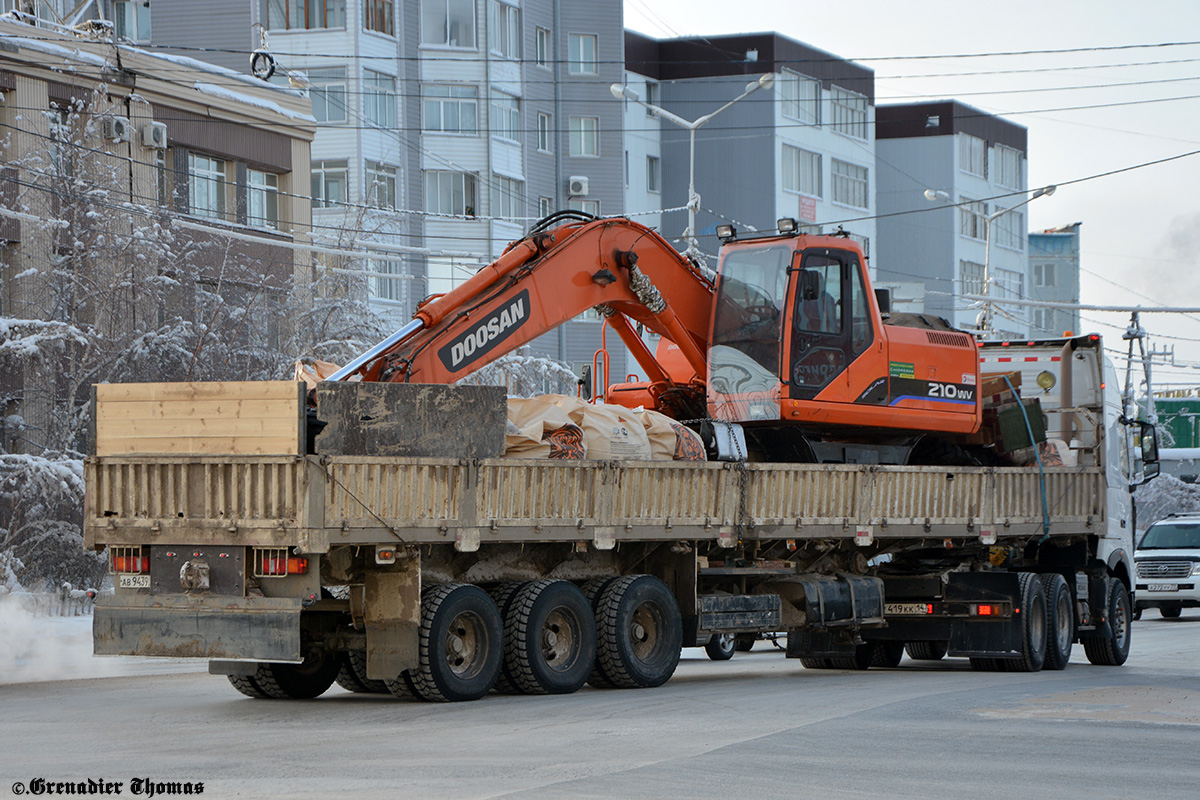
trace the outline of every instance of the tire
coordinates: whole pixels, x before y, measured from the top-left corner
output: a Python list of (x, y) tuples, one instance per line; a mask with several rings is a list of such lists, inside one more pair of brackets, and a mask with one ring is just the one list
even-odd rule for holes
[(1061, 574), (1053, 573), (1039, 575), (1045, 597), (1046, 621), (1046, 650), (1043, 668), (1050, 670), (1062, 670), (1066, 668), (1071, 655), (1075, 634), (1075, 619), (1073, 599), (1065, 578)]
[[(526, 582), (517, 581), (503, 582), (488, 592), (496, 604), (500, 613), (502, 620), (506, 626), (508, 613), (512, 599), (521, 588), (526, 585)], [(520, 693), (511, 677), (509, 664), (506, 657), (502, 663), (501, 672), (493, 688), (495, 692), (502, 694), (516, 694)]]
[(682, 639), (682, 621), (678, 605), (666, 584), (653, 576), (639, 575), (618, 578), (605, 587), (598, 600), (597, 627), (597, 667), (606, 681), (616, 688), (648, 688), (663, 685), (673, 674), (679, 662)]
[(1159, 609), (1162, 618), (1167, 619), (1176, 619), (1181, 616), (1182, 608), (1178, 606), (1161, 606)]
[(880, 668), (896, 668), (900, 665), (906, 649), (905, 643), (900, 641), (877, 641), (872, 644), (872, 656), (870, 666)]
[(905, 650), (910, 659), (917, 660), (936, 661), (944, 658), (948, 649), (948, 641), (942, 640), (932, 640), (930, 641), (913, 641), (905, 643)]
[(454, 583), (436, 586), (423, 593), (419, 637), (419, 666), (407, 673), (413, 693), (423, 701), (454, 702), (475, 700), (489, 693), (499, 676), (503, 657), (503, 628), (498, 608), (490, 596), (476, 585)]
[(736, 652), (750, 652), (754, 647), (758, 637), (755, 635), (740, 635), (735, 638), (734, 648)]
[(1139, 606), (1135, 606), (1135, 607), (1132, 613), (1132, 619), (1136, 621), (1141, 619), (1143, 609)]
[(869, 642), (856, 646), (854, 655), (829, 658), (830, 668), (845, 670), (867, 670), (872, 664), (874, 656), (874, 643)]
[(1090, 638), (1084, 640), (1085, 653), (1090, 663), (1105, 666), (1121, 666), (1127, 660), (1131, 645), (1132, 625), (1129, 593), (1122, 581), (1109, 577), (1110, 587), (1108, 593), (1107, 616), (1112, 633), (1111, 638), (1097, 639)]
[(332, 686), (339, 672), (342, 660), (338, 654), (326, 651), (310, 653), (301, 664), (293, 664), (269, 662), (260, 664), (252, 680), (267, 696), (277, 699), (312, 699), (322, 694)]
[(249, 697), (257, 699), (270, 699), (270, 695), (266, 694), (258, 684), (254, 680), (252, 676), (234, 675), (228, 675), (227, 677), (231, 685), (241, 693)]
[(799, 659), (804, 669), (833, 669), (831, 659), (818, 657), (802, 657)]
[(736, 640), (733, 634), (713, 634), (704, 646), (706, 653), (711, 660), (716, 661), (725, 661), (731, 659), (736, 650)]
[(977, 671), (1003, 671), (1003, 666), (1001, 661), (997, 659), (988, 657), (970, 657), (969, 661), (972, 668)]
[[(618, 579), (615, 575), (589, 579), (581, 585), (581, 589), (588, 601), (598, 622), (599, 618), (598, 608), (601, 594), (605, 588)], [(595, 688), (608, 689), (615, 688), (613, 684), (606, 679), (597, 662), (588, 678), (587, 683)], [(599, 639), (596, 646), (599, 648)]]
[(1021, 641), (1020, 654), (1017, 659), (1004, 659), (1002, 666), (1006, 671), (1019, 672), (1036, 672), (1041, 670), (1045, 662), (1047, 647), (1047, 603), (1041, 580), (1036, 573), (1024, 572), (1018, 574), (1019, 582), (1019, 623), (1021, 630)]
[(526, 584), (512, 597), (505, 618), (505, 666), (515, 687), (524, 694), (570, 694), (581, 688), (590, 676), (596, 660), (596, 622), (588, 600), (578, 587), (565, 580), (543, 579)]
[(348, 691), (355, 693), (366, 693), (385, 694), (390, 692), (384, 680), (376, 680), (367, 678), (366, 667), (366, 651), (353, 650), (344, 654), (340, 668), (335, 680), (337, 684)]

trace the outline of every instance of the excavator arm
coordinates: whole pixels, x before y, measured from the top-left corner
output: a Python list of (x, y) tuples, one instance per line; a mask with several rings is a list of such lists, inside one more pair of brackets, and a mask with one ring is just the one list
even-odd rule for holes
[[(708, 331), (714, 294), (713, 282), (652, 229), (623, 218), (591, 219), (566, 211), (545, 220), (529, 236), (511, 244), (499, 258), (448, 293), (429, 298), (418, 307), (413, 322), (330, 378), (341, 381), (360, 374), (362, 380), (450, 384), (592, 308), (597, 309), (621, 338), (650, 379), (652, 397), (679, 388), (702, 396), (706, 368)], [(677, 344), (693, 374), (673, 374), (656, 359), (635, 331), (639, 324)], [(565, 216), (569, 221), (556, 227), (548, 227)]]

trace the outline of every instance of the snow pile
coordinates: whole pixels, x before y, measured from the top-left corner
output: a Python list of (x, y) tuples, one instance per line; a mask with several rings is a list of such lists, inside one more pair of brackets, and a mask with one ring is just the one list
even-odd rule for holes
[(1137, 527), (1139, 532), (1144, 530), (1152, 523), (1173, 513), (1200, 513), (1200, 485), (1188, 484), (1173, 476), (1161, 473), (1158, 477), (1135, 489), (1134, 497), (1137, 507)]

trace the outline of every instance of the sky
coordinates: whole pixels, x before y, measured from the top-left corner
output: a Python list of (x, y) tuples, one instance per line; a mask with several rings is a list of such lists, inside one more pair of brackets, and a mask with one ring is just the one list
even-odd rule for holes
[[(956, 0), (739, 0), (624, 0), (625, 27), (656, 38), (774, 31), (874, 69), (877, 105), (952, 97), (1028, 128), (1028, 187), (1059, 184), (1057, 191), (1025, 206), (1031, 232), (1082, 221), (1081, 303), (1094, 305), (1200, 307), (1200, 155), (1069, 185), (1069, 181), (1200, 150), (1200, 0), (1144, 0), (1138, 4), (1111, 0), (1010, 0), (1001, 4)], [(1174, 367), (1165, 366), (1168, 356), (1154, 359), (1155, 389), (1200, 387), (1200, 314), (1141, 314), (1142, 325), (1151, 336), (1146, 348), (1174, 350)], [(1109, 351), (1126, 352), (1129, 344), (1121, 339), (1131, 315), (1083, 310), (1083, 330), (1103, 333)], [(940, 56), (1117, 47), (1123, 49), (949, 58)]]

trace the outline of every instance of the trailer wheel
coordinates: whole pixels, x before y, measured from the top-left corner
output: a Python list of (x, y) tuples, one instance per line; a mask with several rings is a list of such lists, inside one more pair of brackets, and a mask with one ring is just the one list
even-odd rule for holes
[[(512, 599), (516, 594), (527, 583), (520, 581), (508, 581), (500, 584), (489, 591), (500, 612), (501, 620), (507, 625), (508, 612)], [(506, 657), (502, 662), (501, 670), (493, 690), (501, 694), (518, 694), (519, 691), (512, 680), (508, 661)]]
[(1158, 608), (1163, 619), (1178, 619), (1181, 615), (1182, 607), (1173, 605), (1164, 605)]
[(750, 652), (758, 639), (758, 634), (752, 634), (748, 635), (742, 634), (735, 637), (734, 648), (736, 652)]
[(408, 672), (413, 692), (422, 700), (444, 702), (475, 700), (487, 694), (499, 676), (503, 654), (503, 629), (499, 611), (491, 597), (476, 585), (454, 583), (436, 586), (423, 593), (419, 637), (419, 667)]
[(657, 578), (647, 575), (619, 577), (604, 589), (599, 599), (597, 619), (597, 665), (606, 681), (618, 688), (648, 688), (662, 685), (672, 676), (678, 664), (682, 641), (682, 621), (678, 605), (666, 584)]
[[(618, 578), (613, 575), (591, 579), (583, 583), (580, 588), (588, 601), (598, 624), (600, 617), (598, 609), (601, 595), (604, 589)], [(604, 676), (597, 659), (592, 671), (588, 678), (587, 683), (596, 688), (606, 689), (615, 688), (613, 684)], [(599, 627), (597, 627), (597, 635), (599, 638)], [(597, 649), (600, 646), (598, 638)]]
[(818, 657), (800, 657), (800, 664), (806, 669), (833, 669), (831, 659)]
[(596, 656), (596, 622), (589, 603), (578, 587), (568, 581), (545, 579), (526, 584), (512, 597), (505, 619), (505, 664), (514, 686), (524, 694), (570, 694), (581, 688), (592, 671)]
[(321, 651), (307, 654), (301, 664), (293, 664), (269, 662), (260, 664), (252, 679), (267, 696), (278, 699), (312, 699), (322, 694), (332, 686), (341, 666), (341, 660), (336, 653)]
[(1110, 638), (1092, 638), (1084, 639), (1084, 649), (1089, 662), (1095, 665), (1120, 666), (1127, 660), (1130, 649), (1132, 632), (1129, 593), (1122, 581), (1109, 577), (1110, 587), (1108, 593), (1108, 620), (1112, 633)]
[(712, 635), (708, 641), (704, 646), (705, 651), (710, 660), (717, 661), (725, 661), (731, 659), (736, 649), (736, 641), (733, 634), (725, 633)]
[(1044, 669), (1059, 670), (1065, 669), (1070, 657), (1075, 636), (1074, 625), (1074, 613), (1071, 592), (1063, 576), (1056, 573), (1047, 573), (1040, 576), (1046, 602), (1046, 636), (1047, 642)]
[(266, 694), (251, 676), (235, 675), (228, 675), (227, 677), (231, 685), (242, 694), (255, 699), (269, 699), (270, 695)]
[(905, 650), (910, 659), (917, 660), (937, 661), (944, 658), (948, 649), (948, 641), (942, 640), (931, 640), (929, 641), (913, 641), (905, 643)]
[(870, 666), (881, 668), (895, 668), (899, 666), (905, 652), (905, 643), (900, 641), (877, 641), (872, 643), (872, 654)]
[(384, 681), (367, 678), (366, 665), (366, 651), (354, 650), (345, 653), (335, 680), (337, 684), (348, 691), (355, 693), (368, 693), (387, 694), (389, 690)]
[(1047, 602), (1041, 581), (1036, 573), (1023, 572), (1019, 574), (1021, 644), (1020, 657), (1002, 666), (1008, 671), (1019, 672), (1036, 672), (1042, 669), (1045, 661), (1047, 648)]

